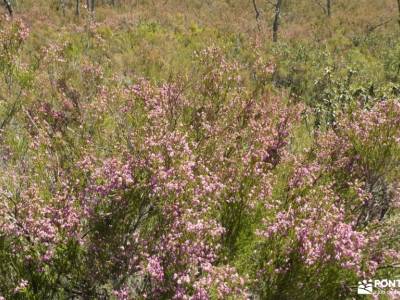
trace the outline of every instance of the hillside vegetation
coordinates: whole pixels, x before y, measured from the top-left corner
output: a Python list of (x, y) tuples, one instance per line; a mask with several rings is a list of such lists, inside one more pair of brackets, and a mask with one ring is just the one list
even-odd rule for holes
[[(0, 299), (294, 299), (364, 299), (356, 293), (359, 281), (371, 279), (398, 279), (400, 252), (400, 4), (397, 0), (331, 0), (329, 16), (325, 0), (206, 0), (143, 0), (87, 1), (95, 6), (68, 0), (9, 0), (0, 9)], [(377, 299), (399, 299), (400, 286), (383, 289)]]

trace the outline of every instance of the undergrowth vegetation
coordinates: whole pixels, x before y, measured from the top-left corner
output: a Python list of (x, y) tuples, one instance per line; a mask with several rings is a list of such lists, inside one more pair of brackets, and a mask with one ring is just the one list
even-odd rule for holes
[[(99, 3), (94, 15), (82, 8), (80, 16), (74, 16), (72, 2), (62, 9), (56, 1), (16, 2), (14, 17), (1, 16), (0, 22), (0, 299), (358, 299), (357, 282), (372, 278), (397, 279), (400, 254), (400, 101), (400, 36), (390, 0), (374, 5), (367, 1), (336, 1), (330, 18), (306, 1), (284, 4), (280, 39), (276, 44), (270, 41), (268, 5), (257, 22), (251, 3), (228, 1), (144, 1), (120, 2), (114, 7)], [(387, 290), (385, 297), (396, 299), (395, 290)], [(393, 22), (381, 23), (384, 16), (393, 18)]]

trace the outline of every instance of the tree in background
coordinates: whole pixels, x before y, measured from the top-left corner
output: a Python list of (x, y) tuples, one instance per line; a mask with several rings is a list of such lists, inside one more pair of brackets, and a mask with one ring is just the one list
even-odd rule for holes
[(277, 42), (278, 40), (278, 34), (280, 22), (280, 16), (281, 12), (282, 0), (276, 0), (275, 7), (275, 14), (273, 24), (273, 42)]
[(331, 0), (327, 0), (326, 5), (326, 9), (328, 17), (332, 16), (331, 15)]
[(331, 0), (326, 0), (326, 2), (327, 3), (323, 4), (318, 0), (316, 2), (323, 10), (325, 14), (329, 17), (331, 16), (331, 12), (332, 2)]
[(10, 0), (4, 0), (4, 3), (9, 14), (11, 17), (13, 14), (13, 10), (10, 2), (8, 1)]
[[(273, 42), (277, 42), (278, 40), (278, 34), (280, 22), (281, 9), (283, 0), (276, 0), (276, 2), (272, 3), (274, 11), (274, 16), (272, 28), (273, 34)], [(259, 22), (259, 18), (261, 14), (261, 12), (257, 5), (256, 0), (252, 0), (252, 2), (255, 14), (258, 30), (261, 30)]]
[(400, 26), (400, 0), (397, 0), (398, 8), (399, 15), (399, 19), (398, 20)]

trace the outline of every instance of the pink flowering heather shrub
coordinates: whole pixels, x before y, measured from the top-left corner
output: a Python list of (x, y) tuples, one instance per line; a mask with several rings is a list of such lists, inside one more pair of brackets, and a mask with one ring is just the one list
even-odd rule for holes
[[(152, 80), (130, 75), (112, 67), (103, 38), (108, 33), (93, 22), (84, 30), (76, 32), (78, 42), (67, 36), (48, 45), (40, 45), (36, 59), (28, 67), (21, 53), (30, 33), (20, 20), (13, 20), (0, 30), (0, 70), (8, 81), (0, 86), (0, 95), (8, 95), (0, 104), (0, 299), (175, 299), (179, 300), (232, 299), (345, 299), (353, 296), (352, 286), (361, 278), (371, 278), (377, 274), (392, 275), (391, 270), (399, 261), (399, 216), (400, 106), (397, 100), (380, 100), (367, 109), (354, 100), (336, 116), (335, 124), (308, 129), (306, 119), (313, 118), (311, 110), (299, 101), (294, 101), (290, 93), (266, 86), (275, 74), (277, 65), (263, 57), (260, 49), (256, 49), (253, 63), (239, 58), (223, 47), (213, 46), (197, 50), (192, 57), (192, 70), (186, 74), (172, 74), (168, 80)], [(151, 35), (158, 32), (155, 24)]]
[[(292, 173), (287, 180), (287, 189), (283, 198), (268, 204), (268, 208), (273, 208), (273, 213), (268, 212), (256, 234), (260, 240), (255, 250), (259, 266), (257, 282), (260, 286), (266, 285), (263, 294), (272, 296), (280, 293), (273, 285), (292, 284), (297, 287), (303, 287), (310, 284), (323, 286), (330, 283), (325, 280), (343, 280), (352, 276), (356, 278), (371, 278), (379, 270), (379, 266), (398, 263), (398, 256), (392, 247), (397, 245), (391, 228), (397, 222), (396, 211), (397, 207), (396, 190), (396, 178), (400, 172), (396, 162), (399, 158), (400, 111), (398, 101), (384, 101), (376, 104), (370, 111), (357, 107), (349, 114), (342, 117), (335, 129), (319, 132), (314, 146), (300, 158), (295, 158), (291, 164)], [(346, 293), (346, 288), (344, 284), (337, 292), (337, 297), (342, 298)], [(301, 267), (303, 276), (297, 278), (292, 276), (297, 273)], [(271, 252), (271, 244), (279, 250)], [(317, 267), (319, 276), (315, 273)]]

